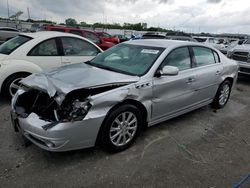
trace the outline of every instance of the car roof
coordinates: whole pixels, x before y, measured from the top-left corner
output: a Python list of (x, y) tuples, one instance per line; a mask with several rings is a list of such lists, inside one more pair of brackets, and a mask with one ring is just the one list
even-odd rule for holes
[(29, 33), (21, 33), (21, 35), (30, 37), (35, 39), (38, 38), (48, 38), (46, 37), (51, 38), (61, 36), (68, 36), (81, 38), (82, 37), (74, 34), (62, 32), (54, 31), (37, 31), (39, 32)]
[(14, 30), (18, 32), (19, 31), (15, 28), (9, 27), (0, 27), (0, 31), (2, 29), (9, 29)]
[[(193, 45), (197, 45), (197, 43), (196, 42), (182, 41), (173, 40), (161, 39), (141, 39), (137, 40), (133, 40), (125, 42), (124, 43), (128, 44), (141, 45), (145, 46), (160, 47), (167, 48), (171, 46), (178, 46)], [(200, 44), (198, 45), (203, 46), (205, 45), (200, 45)]]

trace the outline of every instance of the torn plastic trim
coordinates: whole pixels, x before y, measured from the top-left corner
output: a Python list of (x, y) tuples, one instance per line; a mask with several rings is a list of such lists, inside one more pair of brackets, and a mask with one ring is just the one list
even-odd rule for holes
[(54, 121), (56, 122), (49, 123), (45, 125), (42, 126), (42, 127), (46, 132), (47, 130), (52, 128), (62, 122), (58, 121)]
[(80, 88), (73, 90), (66, 94), (61, 92), (62, 91), (57, 91), (54, 97), (55, 101), (59, 104), (57, 105), (61, 105), (63, 102), (71, 93), (83, 90), (83, 92), (89, 90), (99, 89), (102, 90), (103, 88), (103, 91), (101, 91), (95, 92), (94, 90), (92, 94), (90, 91), (90, 96), (96, 95), (100, 93), (103, 93), (110, 90), (116, 89), (116, 88), (125, 86), (136, 82), (115, 82), (113, 83), (105, 84), (93, 86), (92, 87)]

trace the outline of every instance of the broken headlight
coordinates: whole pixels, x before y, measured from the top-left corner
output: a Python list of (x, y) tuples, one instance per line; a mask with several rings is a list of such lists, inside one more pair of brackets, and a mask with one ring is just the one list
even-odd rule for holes
[(71, 121), (79, 121), (83, 120), (86, 115), (88, 112), (91, 106), (91, 105), (88, 100), (84, 101), (83, 102), (78, 100), (77, 98), (75, 101), (73, 101), (71, 108), (68, 115), (68, 119)]

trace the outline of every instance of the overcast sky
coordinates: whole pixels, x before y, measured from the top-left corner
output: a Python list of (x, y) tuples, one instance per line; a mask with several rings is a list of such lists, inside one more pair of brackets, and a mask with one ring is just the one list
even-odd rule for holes
[[(88, 23), (102, 22), (115, 23), (122, 23), (127, 22), (131, 23), (146, 22), (149, 28), (151, 26), (157, 27), (158, 26), (169, 29), (182, 30), (188, 32), (206, 32), (221, 33), (225, 32), (230, 33), (250, 33), (250, 0), (9, 0), (10, 14), (12, 14), (20, 10), (25, 13), (19, 18), (27, 19), (27, 7), (29, 7), (30, 13), (32, 19), (43, 19), (52, 20), (60, 23), (65, 21), (65, 19), (70, 17), (75, 19), (79, 22), (84, 21)], [(7, 17), (7, 0), (0, 0), (0, 17)]]

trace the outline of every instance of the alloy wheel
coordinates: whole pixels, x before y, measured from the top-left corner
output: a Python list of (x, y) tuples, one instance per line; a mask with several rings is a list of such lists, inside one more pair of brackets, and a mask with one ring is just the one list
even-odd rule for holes
[(110, 141), (116, 146), (123, 146), (130, 142), (134, 137), (136, 133), (138, 126), (138, 121), (136, 116), (134, 113), (130, 112), (127, 111), (120, 114), (115, 118), (110, 128)]

